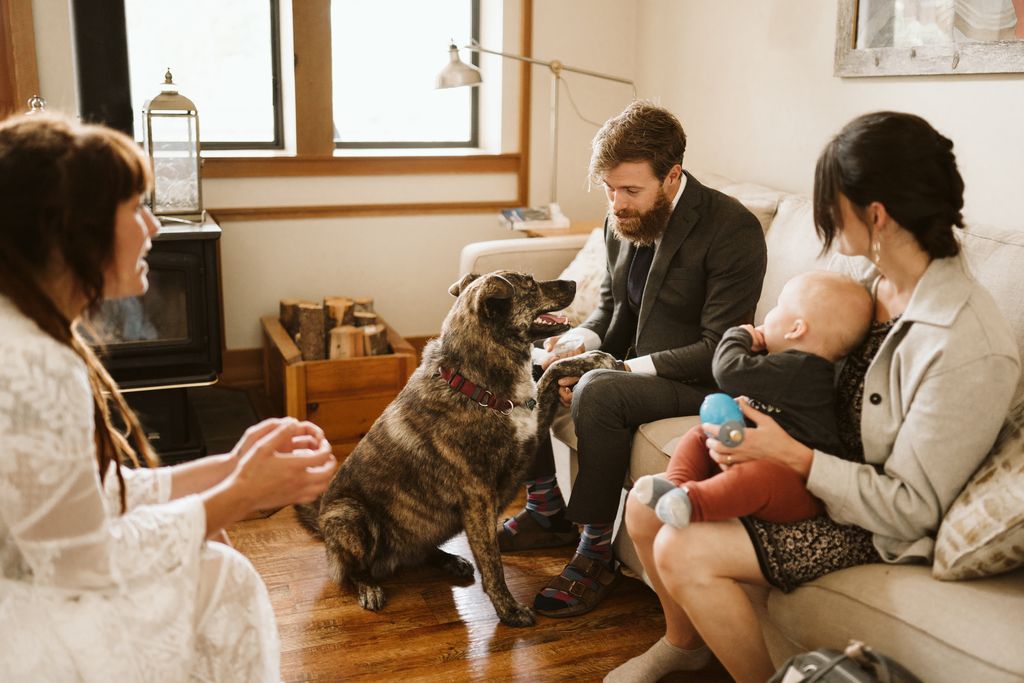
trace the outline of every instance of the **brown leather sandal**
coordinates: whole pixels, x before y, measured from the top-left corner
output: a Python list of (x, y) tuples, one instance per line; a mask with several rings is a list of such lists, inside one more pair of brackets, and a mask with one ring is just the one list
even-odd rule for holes
[[(619, 571), (608, 569), (603, 562), (576, 553), (560, 574), (549, 581), (545, 588), (550, 588), (564, 592), (579, 600), (577, 604), (554, 610), (544, 609), (533, 605), (536, 612), (545, 616), (558, 618), (575, 616), (587, 613), (595, 608), (605, 597), (619, 578)], [(590, 585), (564, 576), (565, 570), (572, 567), (585, 576), (594, 580)]]
[(542, 527), (528, 510), (524, 509), (514, 516), (517, 526), (517, 533), (512, 534), (504, 526), (504, 521), (500, 523), (497, 531), (499, 548), (503, 552), (510, 552), (540, 548), (546, 548), (577, 544), (580, 538), (580, 533), (575, 524), (561, 517), (553, 521), (551, 527), (547, 528)]

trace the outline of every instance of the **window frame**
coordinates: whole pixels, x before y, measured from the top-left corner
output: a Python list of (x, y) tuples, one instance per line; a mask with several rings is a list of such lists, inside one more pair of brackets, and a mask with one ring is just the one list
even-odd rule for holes
[[(519, 63), (517, 120), (519, 132), (517, 149), (493, 154), (478, 150), (449, 150), (416, 154), (338, 155), (334, 149), (330, 97), (326, 102), (326, 120), (316, 87), (331, 70), (330, 57), (318, 42), (331, 0), (304, 0), (291, 3), (291, 11), (281, 16), (283, 50), (292, 45), (292, 58), (283, 55), (291, 71), (284, 83), (288, 109), (294, 107), (295, 129), (289, 131), (285, 150), (232, 154), (222, 153), (203, 157), (203, 179), (241, 179), (265, 177), (287, 177), (388, 176), (416, 174), (516, 174), (516, 197), (506, 201), (395, 205), (390, 203), (354, 206), (335, 204), (310, 207), (290, 206), (208, 209), (224, 220), (282, 219), (358, 215), (404, 215), (416, 211), (423, 213), (478, 213), (527, 203), (530, 171), (532, 66), (527, 62)], [(16, 19), (13, 41), (0, 46), (9, 63), (18, 64), (17, 88), (25, 92), (36, 92), (37, 57), (32, 47), (34, 18), (31, 0), (9, 0), (7, 7)], [(518, 54), (532, 56), (533, 0), (520, 0)], [(326, 135), (318, 136), (317, 126), (325, 126)]]

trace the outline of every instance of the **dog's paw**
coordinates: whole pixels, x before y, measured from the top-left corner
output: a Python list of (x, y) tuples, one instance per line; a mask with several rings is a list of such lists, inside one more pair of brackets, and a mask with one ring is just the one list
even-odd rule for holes
[(581, 376), (590, 370), (603, 368), (610, 369), (615, 367), (616, 360), (614, 356), (602, 351), (593, 350), (581, 354), (556, 361), (548, 367), (547, 372), (559, 377)]
[(372, 611), (378, 611), (384, 607), (386, 602), (386, 598), (383, 590), (380, 586), (362, 583), (357, 585), (358, 601), (362, 608)]
[(443, 563), (440, 567), (451, 575), (457, 578), (464, 579), (473, 578), (475, 571), (474, 565), (463, 557), (456, 555), (450, 555)]
[(533, 610), (529, 606), (519, 603), (513, 603), (511, 606), (498, 615), (501, 622), (507, 625), (515, 627), (524, 627), (534, 625), (536, 621), (536, 616)]

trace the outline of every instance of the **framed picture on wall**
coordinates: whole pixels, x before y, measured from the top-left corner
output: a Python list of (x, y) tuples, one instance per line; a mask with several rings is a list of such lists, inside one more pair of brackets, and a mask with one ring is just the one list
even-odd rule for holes
[(838, 0), (838, 10), (834, 74), (841, 77), (1024, 72), (1024, 0)]

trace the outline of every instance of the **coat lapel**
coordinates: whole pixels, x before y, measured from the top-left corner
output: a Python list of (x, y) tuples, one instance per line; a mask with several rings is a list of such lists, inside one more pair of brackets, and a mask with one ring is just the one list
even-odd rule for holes
[[(699, 220), (697, 209), (703, 198), (704, 188), (691, 174), (686, 173), (687, 183), (678, 203), (670, 217), (668, 225), (655, 253), (645, 286), (640, 309), (636, 335), (634, 344), (638, 343), (640, 336), (653, 308), (655, 300), (667, 273), (669, 265), (685, 239)], [(635, 247), (631, 246), (629, 253), (631, 257)]]

